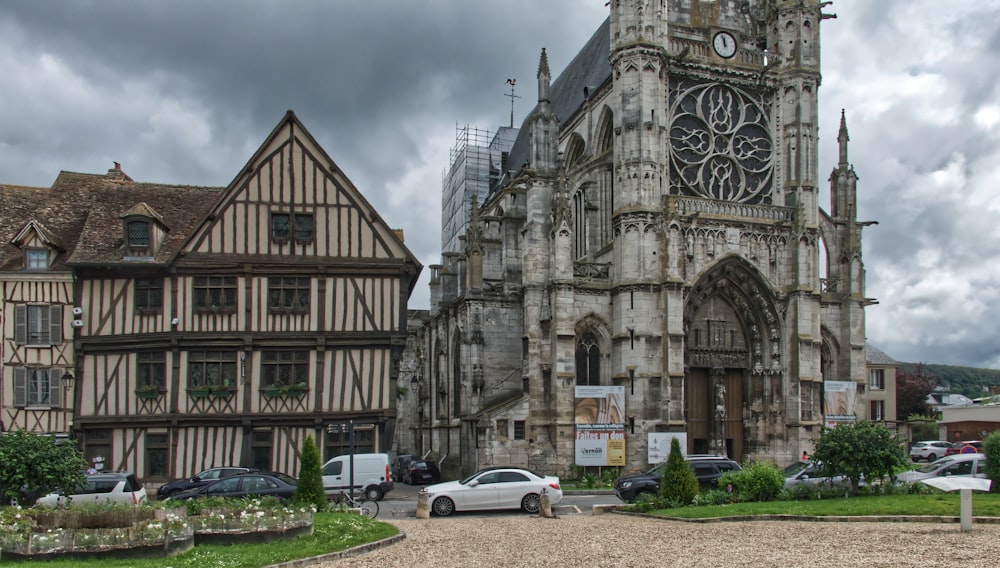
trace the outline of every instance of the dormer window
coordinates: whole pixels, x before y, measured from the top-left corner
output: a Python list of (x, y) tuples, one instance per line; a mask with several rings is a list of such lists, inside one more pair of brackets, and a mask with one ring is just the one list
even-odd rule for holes
[(24, 250), (24, 269), (30, 271), (43, 271), (48, 269), (49, 265), (49, 250), (42, 248), (30, 248)]
[(129, 256), (150, 256), (151, 233), (150, 222), (145, 220), (133, 220), (127, 222), (127, 244)]
[(159, 247), (169, 230), (165, 225), (162, 218), (154, 209), (144, 202), (140, 202), (120, 216), (122, 221), (124, 257), (132, 259), (151, 259), (156, 256)]

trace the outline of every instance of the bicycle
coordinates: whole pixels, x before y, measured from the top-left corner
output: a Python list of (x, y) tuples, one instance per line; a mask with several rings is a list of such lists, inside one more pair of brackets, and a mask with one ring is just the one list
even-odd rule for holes
[(366, 516), (373, 519), (377, 517), (379, 510), (379, 506), (377, 501), (369, 500), (362, 496), (355, 497), (345, 492), (341, 492), (339, 496), (335, 499), (335, 503), (340, 506), (355, 509), (360, 509), (361, 513)]

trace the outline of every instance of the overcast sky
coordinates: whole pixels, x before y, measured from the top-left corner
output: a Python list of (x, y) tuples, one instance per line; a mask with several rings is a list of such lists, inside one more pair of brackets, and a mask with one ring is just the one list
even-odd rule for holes
[[(538, 55), (544, 46), (556, 76), (608, 15), (604, 0), (507, 0), (500, 2), (457, 0), (283, 0), (267, 1), (141, 0), (61, 1), (6, 0), (0, 10), (0, 183), (49, 187), (60, 170), (103, 173), (117, 160), (136, 181), (227, 186), (288, 109), (292, 110), (392, 227), (404, 229), (407, 244), (425, 266), (440, 262), (440, 182), (459, 126), (493, 129), (510, 121), (509, 77), (517, 80), (514, 119), (517, 126), (534, 103)], [(1000, 80), (1000, 0), (837, 0), (825, 10), (839, 17), (822, 22), (822, 86), (820, 90), (821, 204), (828, 210), (827, 176), (836, 162), (839, 109), (846, 109), (850, 136), (850, 158), (859, 176), (860, 219), (879, 222), (863, 231), (868, 295), (880, 303), (867, 309), (867, 339), (896, 360), (1000, 368)], [(410, 307), (428, 308), (426, 267)]]

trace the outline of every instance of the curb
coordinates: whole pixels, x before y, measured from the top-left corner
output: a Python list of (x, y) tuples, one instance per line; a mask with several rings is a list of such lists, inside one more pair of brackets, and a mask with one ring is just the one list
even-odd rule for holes
[(293, 560), (264, 567), (265, 568), (300, 568), (324, 562), (343, 559), (366, 553), (401, 541), (406, 538), (405, 532), (400, 528), (398, 534), (381, 540), (360, 545), (340, 551), (321, 555)]
[[(960, 516), (921, 516), (917, 515), (899, 516), (815, 516), (774, 514), (768, 515), (752, 515), (706, 518), (691, 518), (671, 517), (616, 510), (612, 510), (611, 513), (623, 515), (670, 521), (694, 523), (711, 523), (757, 521), (788, 521), (811, 522), (863, 522), (934, 523), (960, 523)], [(1000, 517), (973, 517), (973, 522), (983, 524), (1000, 524)]]

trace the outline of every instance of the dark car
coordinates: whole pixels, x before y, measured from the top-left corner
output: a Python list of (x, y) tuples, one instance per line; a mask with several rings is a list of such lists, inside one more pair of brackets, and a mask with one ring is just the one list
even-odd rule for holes
[(410, 465), (409, 470), (405, 477), (407, 483), (412, 485), (417, 484), (422, 484), (437, 483), (441, 482), (441, 475), (438, 467), (436, 463), (432, 461), (413, 461)]
[(410, 464), (418, 459), (416, 456), (408, 454), (403, 454), (397, 456), (393, 462), (392, 467), (392, 471), (393, 479), (397, 481), (403, 482), (409, 470)]
[[(723, 456), (697, 454), (685, 456), (685, 460), (695, 473), (699, 486), (703, 489), (716, 488), (719, 479), (725, 472), (742, 470), (737, 462)], [(639, 494), (646, 493), (654, 495), (658, 494), (660, 481), (666, 466), (666, 461), (655, 466), (645, 473), (628, 474), (620, 477), (614, 482), (614, 489), (616, 496), (627, 502), (633, 501)]]
[(261, 471), (230, 476), (196, 488), (174, 494), (168, 499), (175, 500), (182, 500), (206, 497), (231, 497), (235, 498), (272, 496), (284, 500), (290, 500), (294, 498), (296, 489), (296, 479), (285, 474), (274, 472), (262, 472)]
[(198, 488), (223, 478), (239, 474), (260, 471), (256, 468), (242, 467), (213, 467), (205, 470), (190, 478), (175, 480), (160, 487), (157, 492), (157, 499), (164, 499), (180, 492)]

